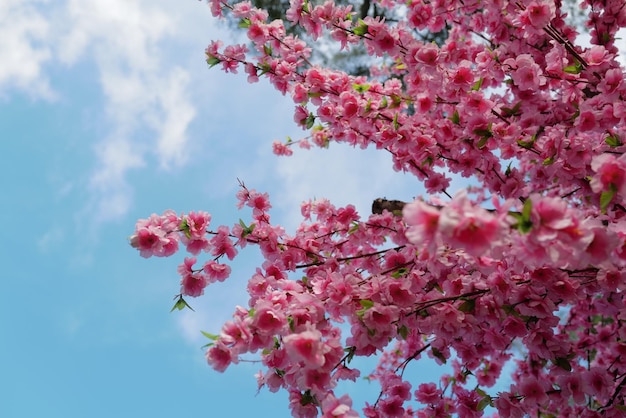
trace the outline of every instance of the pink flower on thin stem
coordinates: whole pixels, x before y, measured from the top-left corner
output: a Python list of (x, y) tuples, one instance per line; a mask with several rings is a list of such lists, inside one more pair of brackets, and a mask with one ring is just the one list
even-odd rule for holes
[(321, 333), (317, 330), (308, 330), (300, 333), (288, 335), (283, 338), (283, 343), (288, 355), (296, 361), (302, 361), (306, 367), (314, 368), (323, 366), (325, 362), (324, 354), (326, 352), (324, 344), (321, 340)]
[(358, 413), (352, 409), (352, 401), (348, 395), (344, 395), (337, 399), (333, 394), (329, 394), (322, 402), (322, 406), (321, 408), (323, 412), (322, 418), (358, 418)]
[(510, 58), (504, 61), (504, 64), (513, 68), (511, 75), (513, 81), (520, 91), (535, 91), (545, 84), (546, 80), (542, 73), (541, 67), (536, 63), (530, 54), (522, 54), (514, 58)]
[(439, 223), (440, 213), (438, 209), (421, 201), (415, 201), (405, 205), (403, 209), (403, 218), (409, 227), (406, 232), (406, 236), (409, 241), (415, 244), (430, 244), (435, 238)]
[(214, 369), (219, 372), (224, 372), (228, 366), (232, 363), (237, 363), (237, 358), (233, 354), (229, 348), (222, 344), (223, 343), (218, 342), (207, 350), (206, 355), (206, 359), (210, 366)]
[(626, 196), (626, 163), (622, 157), (617, 158), (613, 155), (604, 153), (594, 157), (591, 163), (591, 169), (596, 173), (592, 178), (590, 182), (591, 189), (596, 193), (600, 193), (605, 191), (609, 191), (612, 186), (623, 196)]

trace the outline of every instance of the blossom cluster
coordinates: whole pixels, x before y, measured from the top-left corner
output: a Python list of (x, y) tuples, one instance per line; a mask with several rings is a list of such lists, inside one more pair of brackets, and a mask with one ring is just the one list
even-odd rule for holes
[[(577, 29), (568, 24), (559, 0), (481, 1), (475, 0), (376, 2), (381, 9), (404, 8), (405, 19), (391, 23), (377, 16), (355, 19), (350, 6), (292, 0), (285, 21), (268, 21), (268, 14), (246, 2), (209, 1), (214, 16), (232, 13), (246, 32), (251, 44), (225, 46), (215, 41), (206, 49), (207, 63), (231, 73), (243, 69), (252, 83), (266, 76), (276, 89), (295, 101), (294, 121), (310, 133), (300, 145), (326, 147), (333, 141), (390, 152), (394, 169), (416, 176), (430, 194), (405, 205), (402, 213), (383, 212), (362, 218), (351, 205), (339, 209), (324, 199), (302, 203), (303, 223), (291, 234), (271, 222), (269, 196), (241, 185), (238, 208), (251, 208), (251, 220), (213, 229), (208, 212), (177, 214), (170, 211), (139, 221), (130, 241), (143, 257), (172, 255), (183, 246), (190, 255), (178, 269), (181, 276), (181, 298), (200, 296), (211, 282), (226, 280), (231, 270), (224, 258), (233, 261), (243, 247), (256, 245), (265, 260), (248, 281), (249, 305), (238, 309), (211, 342), (205, 357), (214, 370), (223, 371), (246, 353), (257, 353), (264, 368), (257, 376), (260, 387), (287, 391), (294, 417), (358, 417), (349, 395), (335, 393), (338, 381), (358, 379), (362, 372), (350, 365), (355, 356), (380, 355), (380, 364), (367, 378), (380, 382), (380, 394), (363, 408), (366, 417), (478, 417), (489, 406), (505, 417), (542, 416), (620, 417), (626, 415), (626, 325), (626, 216), (626, 80), (618, 59), (617, 29), (626, 26), (626, 8), (621, 0), (584, 0), (592, 46), (577, 46)], [(309, 44), (286, 31), (290, 25), (300, 25), (314, 39), (327, 35), (345, 49), (363, 43), (378, 65), (367, 78), (312, 64)], [(453, 374), (414, 387), (403, 371), (424, 356), (453, 365)], [(474, 179), (474, 192), (449, 193), (450, 172)], [(502, 392), (490, 392), (508, 361), (516, 362), (509, 389)], [(423, 42), (420, 34), (448, 29), (448, 36), (441, 45)], [(291, 155), (294, 142), (272, 144), (277, 155)], [(211, 256), (196, 268), (200, 254)]]

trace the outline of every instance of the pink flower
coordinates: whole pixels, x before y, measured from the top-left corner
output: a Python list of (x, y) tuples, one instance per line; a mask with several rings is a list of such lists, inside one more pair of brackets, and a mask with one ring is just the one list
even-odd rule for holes
[(329, 372), (319, 368), (305, 368), (298, 378), (298, 383), (301, 387), (309, 389), (316, 392), (322, 392), (331, 385), (331, 377)]
[(201, 274), (185, 275), (181, 280), (181, 293), (184, 295), (195, 297), (201, 296), (204, 292), (204, 289), (207, 285), (207, 278)]
[(523, 15), (522, 21), (528, 21), (531, 25), (537, 29), (541, 29), (547, 26), (550, 22), (554, 16), (554, 6), (550, 7), (550, 4), (539, 1), (532, 1), (527, 7)]
[(293, 151), (288, 145), (284, 144), (277, 140), (275, 140), (272, 144), (273, 152), (275, 155), (280, 156), (291, 156), (293, 153)]
[(222, 344), (223, 343), (218, 342), (207, 350), (206, 355), (206, 359), (210, 366), (214, 369), (219, 372), (224, 372), (228, 366), (232, 363), (236, 363), (237, 361), (230, 349)]
[(295, 361), (304, 361), (305, 367), (314, 368), (320, 367), (324, 365), (325, 361), (324, 355), (326, 352), (324, 344), (321, 340), (321, 333), (316, 330), (310, 330), (299, 333), (287, 335), (283, 338), (283, 342), (285, 349), (290, 357)]
[(577, 126), (582, 132), (589, 131), (595, 128), (597, 124), (595, 116), (593, 112), (587, 110), (580, 113), (576, 121)]
[(389, 327), (389, 324), (397, 320), (398, 310), (396, 306), (375, 304), (374, 306), (366, 310), (362, 318), (363, 322), (369, 330), (373, 330), (382, 333), (386, 332)]
[(147, 258), (153, 255), (159, 257), (165, 257), (170, 256), (178, 250), (178, 231), (180, 220), (172, 211), (167, 211), (161, 216), (153, 214), (150, 218), (138, 221), (135, 228), (135, 234), (129, 238), (131, 246), (139, 250), (142, 257)]
[(523, 381), (519, 385), (519, 392), (523, 399), (522, 401), (524, 404), (541, 405), (545, 404), (548, 400), (548, 396), (546, 393), (546, 389), (539, 380), (533, 377), (529, 376), (525, 376)]
[(193, 266), (197, 259), (187, 257), (182, 265), (179, 266), (178, 271), (182, 276), (181, 283), (181, 293), (184, 295), (195, 297), (202, 295), (204, 293), (204, 289), (208, 283), (206, 276), (193, 270)]
[(626, 196), (626, 164), (622, 158), (617, 158), (611, 154), (601, 154), (593, 157), (591, 164), (591, 169), (596, 173), (592, 178), (590, 182), (591, 189), (596, 193), (600, 193), (605, 191), (609, 191), (612, 186), (623, 196)]
[(334, 395), (330, 394), (322, 401), (322, 406), (321, 408), (323, 412), (322, 418), (358, 418), (358, 413), (352, 409), (352, 401), (348, 395), (344, 395), (337, 399)]
[(568, 374), (559, 376), (557, 381), (559, 385), (561, 390), (565, 396), (569, 397), (571, 396), (576, 404), (584, 404), (586, 400), (582, 378), (579, 373), (570, 373)]
[(584, 392), (592, 396), (595, 396), (601, 399), (606, 397), (611, 389), (612, 383), (612, 379), (608, 371), (600, 367), (596, 366), (584, 372), (582, 377)]
[(223, 282), (230, 274), (231, 270), (230, 266), (225, 264), (221, 264), (213, 260), (204, 263), (203, 270), (211, 281), (218, 281)]
[(513, 69), (511, 76), (516, 86), (522, 91), (534, 91), (539, 89), (539, 87), (545, 85), (546, 81), (538, 64), (537, 65), (530, 54), (521, 54), (514, 59), (512, 58), (507, 59), (504, 63), (512, 67)]
[(405, 410), (403, 406), (403, 400), (398, 397), (390, 396), (390, 397), (379, 400), (378, 406), (384, 417), (389, 418), (401, 418), (405, 416)]
[(451, 82), (456, 85), (464, 87), (468, 87), (472, 83), (474, 79), (474, 73), (471, 68), (471, 63), (467, 61), (462, 61), (458, 66), (452, 74), (451, 78)]
[(405, 205), (403, 209), (403, 218), (409, 227), (406, 232), (406, 236), (409, 241), (415, 244), (429, 244), (434, 240), (438, 227), (439, 219), (440, 215), (439, 210), (430, 205), (420, 201), (415, 201)]
[(422, 63), (430, 66), (434, 66), (437, 62), (439, 54), (439, 50), (438, 46), (434, 43), (430, 43), (421, 46), (416, 52), (414, 56), (416, 60)]
[(419, 385), (417, 390), (415, 392), (415, 396), (418, 401), (424, 404), (435, 404), (439, 402), (442, 396), (442, 391), (437, 388), (436, 384), (432, 383), (424, 383)]
[(225, 255), (231, 260), (237, 255), (237, 251), (234, 247), (232, 242), (229, 236), (230, 231), (228, 227), (224, 226), (219, 226), (217, 232), (217, 233), (210, 241), (212, 247), (211, 254), (217, 257)]
[(443, 241), (448, 243), (452, 246), (457, 246), (463, 249), (470, 254), (476, 256), (482, 256), (491, 247), (498, 244), (503, 226), (498, 218), (481, 207), (473, 205), (467, 198), (465, 192), (461, 192), (454, 197), (449, 205), (442, 209), (439, 221), (439, 228)]
[(283, 313), (276, 309), (268, 302), (264, 301), (261, 301), (255, 305), (254, 315), (252, 322), (253, 326), (257, 328), (261, 333), (273, 335), (282, 330), (288, 324)]
[(524, 410), (522, 408), (519, 401), (516, 396), (506, 392), (501, 392), (497, 398), (494, 402), (495, 407), (498, 409), (500, 416), (504, 417), (517, 418), (521, 418), (525, 416)]

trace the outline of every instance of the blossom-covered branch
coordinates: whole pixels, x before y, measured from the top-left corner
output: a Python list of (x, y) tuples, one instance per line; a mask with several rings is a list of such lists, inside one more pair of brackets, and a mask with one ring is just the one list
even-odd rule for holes
[[(378, 198), (365, 219), (350, 205), (340, 208), (323, 199), (302, 203), (303, 222), (291, 233), (271, 221), (270, 197), (241, 184), (238, 207), (252, 210), (249, 220), (211, 228), (208, 212), (166, 213), (139, 221), (130, 242), (144, 257), (173, 255), (183, 246), (190, 255), (179, 268), (182, 286), (176, 308), (188, 306), (184, 298), (201, 296), (209, 284), (229, 278), (230, 264), (244, 247), (257, 247), (264, 260), (248, 282), (248, 307), (239, 307), (217, 335), (209, 334), (208, 363), (221, 372), (248, 353), (257, 353), (264, 368), (258, 375), (259, 386), (288, 392), (294, 417), (358, 417), (349, 395), (335, 393), (338, 381), (357, 379), (362, 373), (350, 363), (355, 357), (379, 355), (379, 366), (366, 376), (381, 383), (380, 394), (363, 408), (366, 417), (405, 417), (481, 416), (491, 406), (501, 416), (625, 416), (626, 290), (626, 153), (626, 80), (618, 59), (617, 30), (626, 25), (626, 8), (622, 0), (583, 0), (592, 45), (583, 48), (559, 1), (378, 1), (380, 9), (402, 9), (406, 19), (393, 22), (371, 17), (357, 18), (349, 6), (293, 0), (284, 20), (268, 21), (268, 14), (246, 2), (209, 1), (214, 15), (232, 14), (249, 37), (250, 45), (225, 45), (213, 41), (206, 50), (207, 63), (231, 73), (243, 69), (252, 83), (265, 76), (279, 92), (294, 99), (294, 122), (308, 132), (301, 140), (273, 143), (276, 155), (292, 155), (294, 145), (328, 147), (333, 141), (383, 150), (392, 156), (392, 168), (416, 177), (430, 194), (409, 203)], [(312, 63), (310, 44), (286, 33), (289, 25), (298, 25), (314, 39), (327, 36), (344, 49), (363, 44), (374, 61), (369, 77), (352, 75)], [(453, 365), (453, 374), (413, 387), (404, 370), (424, 356)], [(516, 362), (509, 389), (500, 393), (490, 392), (507, 361)], [(472, 179), (472, 189), (450, 192), (450, 172)], [(447, 28), (448, 37), (441, 45), (423, 42), (420, 33)], [(195, 267), (201, 254), (208, 259)]]

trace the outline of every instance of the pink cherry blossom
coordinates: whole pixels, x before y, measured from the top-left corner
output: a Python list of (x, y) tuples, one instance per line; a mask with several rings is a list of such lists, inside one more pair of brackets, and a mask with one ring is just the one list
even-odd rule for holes
[(321, 333), (318, 331), (313, 330), (309, 331), (304, 331), (300, 333), (288, 335), (282, 339), (286, 350), (290, 357), (297, 361), (303, 361), (306, 367), (313, 368), (323, 366), (325, 362), (324, 353), (324, 344), (321, 340)]
[(512, 69), (511, 77), (516, 86), (522, 91), (527, 91), (536, 90), (546, 83), (546, 79), (542, 74), (541, 68), (535, 62), (530, 54), (522, 54), (514, 58), (510, 58), (504, 62), (505, 65), (509, 65)]
[[(370, 215), (355, 205), (338, 206), (322, 197), (301, 204), (302, 222), (290, 230), (277, 223), (268, 194), (240, 185), (236, 205), (242, 212), (227, 225), (211, 226), (211, 216), (202, 210), (180, 215), (170, 210), (138, 221), (129, 241), (142, 257), (172, 256), (180, 250), (190, 254), (179, 267), (180, 289), (175, 308), (189, 306), (183, 298), (201, 296), (207, 286), (227, 280), (241, 249), (256, 250), (261, 258), (246, 282), (247, 297), (215, 335), (208, 333), (207, 363), (220, 372), (243, 359), (259, 362), (258, 386), (288, 393), (291, 412), (296, 417), (356, 417), (350, 396), (335, 393), (364, 375), (380, 391), (364, 405), (364, 417), (481, 417), (489, 405), (502, 417), (544, 416), (619, 417), (626, 398), (626, 298), (626, 147), (626, 86), (617, 32), (626, 25), (626, 10), (621, 0), (582, 1), (581, 25), (573, 26), (561, 2), (546, 0), (376, 2), (376, 17), (357, 18), (358, 10), (331, 2), (292, 1), (283, 19), (269, 20), (269, 13), (245, 1), (208, 1), (215, 17), (230, 15), (240, 21), (246, 45), (211, 42), (205, 52), (208, 66), (231, 73), (244, 69), (250, 83), (266, 78), (271, 86), (294, 102), (293, 122), (307, 132), (299, 139), (273, 142), (274, 153), (286, 157), (311, 147), (333, 148), (333, 143), (385, 151), (392, 169), (418, 180), (414, 191)], [(364, 50), (372, 59), (369, 74), (356, 76), (320, 63), (312, 50), (332, 43), (341, 51)], [(451, 368), (418, 384), (413, 380), (424, 357)], [(361, 356), (379, 359), (373, 370), (361, 370)], [(464, 191), (453, 190), (459, 177), (470, 182)], [(580, 43), (582, 31), (588, 31), (591, 47)], [(445, 29), (434, 43), (425, 37)], [(501, 381), (510, 387), (498, 393)], [(299, 29), (310, 36), (296, 38)]]
[(356, 418), (359, 416), (357, 412), (352, 409), (352, 401), (347, 395), (343, 395), (339, 399), (332, 395), (328, 395), (324, 400), (321, 408), (324, 413), (321, 418)]

